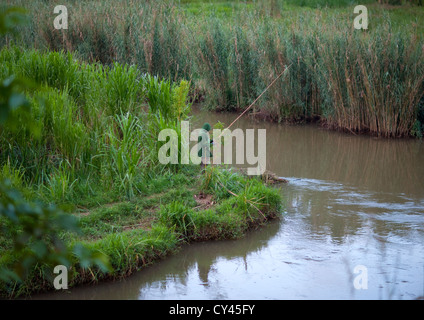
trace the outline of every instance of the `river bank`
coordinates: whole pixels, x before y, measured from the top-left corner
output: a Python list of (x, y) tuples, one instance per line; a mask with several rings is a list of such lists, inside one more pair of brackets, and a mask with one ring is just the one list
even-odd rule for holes
[[(148, 75), (142, 75), (135, 67), (116, 63), (111, 67), (81, 62), (69, 54), (5, 47), (0, 52), (1, 78), (16, 77), (37, 83), (23, 91), (26, 107), (12, 110), (9, 123), (0, 129), (0, 180), (5, 181), (0, 194), (1, 205), (0, 228), (0, 257), (1, 295), (8, 297), (24, 295), (52, 288), (52, 258), (56, 262), (65, 261), (69, 268), (70, 286), (78, 284), (125, 276), (177, 249), (182, 242), (241, 237), (247, 229), (258, 225), (279, 213), (280, 195), (257, 179), (250, 179), (232, 171), (209, 167), (202, 174), (199, 166), (187, 164), (162, 164), (159, 158), (159, 149), (166, 143), (158, 138), (162, 129), (171, 129), (180, 133), (182, 120), (190, 118), (191, 105), (188, 101), (189, 85), (187, 81), (173, 82)], [(107, 272), (102, 266), (86, 263), (84, 249), (108, 258), (112, 271)], [(57, 260), (53, 254), (64, 251), (72, 253)], [(36, 203), (46, 203), (45, 209), (37, 208)], [(15, 279), (19, 274), (26, 279), (21, 283)], [(50, 208), (54, 205), (60, 210), (60, 214)], [(176, 151), (181, 154), (181, 146)]]
[[(268, 187), (256, 178), (248, 178), (236, 172), (210, 167), (203, 174), (196, 165), (178, 174), (162, 176), (151, 181), (152, 192), (148, 196), (135, 198), (131, 201), (105, 204), (87, 209), (81, 208), (73, 214), (79, 221), (82, 233), (78, 235), (70, 234), (62, 235), (68, 243), (78, 242), (95, 251), (99, 251), (107, 255), (113, 268), (113, 272), (105, 273), (95, 268), (82, 268), (77, 264), (69, 268), (69, 288), (84, 284), (125, 277), (165, 257), (178, 251), (183, 244), (211, 240), (235, 239), (240, 238), (248, 231), (280, 215), (281, 197), (276, 189)], [(36, 267), (26, 281), (18, 285), (0, 286), (1, 295), (8, 298), (29, 295), (55, 289), (49, 277), (48, 265)], [(2, 251), (3, 261), (8, 252)]]

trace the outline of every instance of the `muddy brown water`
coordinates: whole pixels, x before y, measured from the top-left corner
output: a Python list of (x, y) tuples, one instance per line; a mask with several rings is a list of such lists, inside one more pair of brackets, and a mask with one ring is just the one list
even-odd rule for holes
[[(329, 131), (313, 125), (290, 126), (255, 121), (244, 116), (231, 128), (265, 128), (267, 141), (267, 169), (287, 179), (290, 183), (280, 186), (286, 207), (278, 219), (238, 240), (206, 242), (187, 245), (179, 252), (123, 280), (79, 287), (65, 292), (54, 292), (33, 297), (43, 299), (416, 299), (424, 296), (424, 142), (416, 140), (392, 140), (350, 135)], [(196, 111), (192, 122), (200, 127), (205, 120), (213, 124), (218, 120), (228, 125), (237, 115)]]

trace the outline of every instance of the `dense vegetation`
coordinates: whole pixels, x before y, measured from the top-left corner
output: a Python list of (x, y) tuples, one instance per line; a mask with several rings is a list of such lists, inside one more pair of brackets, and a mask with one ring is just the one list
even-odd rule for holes
[[(6, 214), (0, 217), (0, 275), (2, 270), (25, 261), (23, 251), (43, 256), (45, 249), (38, 246), (43, 243), (37, 237), (37, 226), (47, 222), (29, 220), (28, 210), (17, 216), (7, 210), (15, 201), (14, 194), (18, 191), (31, 201), (57, 204), (68, 213), (61, 216), (65, 224), (77, 222), (74, 230), (62, 229), (55, 225), (49, 227), (50, 235), (79, 250), (68, 261), (73, 270), (71, 285), (106, 278), (126, 275), (178, 248), (181, 241), (187, 241), (239, 237), (248, 229), (276, 215), (281, 201), (278, 191), (266, 187), (259, 179), (248, 179), (237, 173), (210, 167), (202, 174), (196, 165), (161, 165), (157, 158), (161, 142), (157, 139), (160, 129), (172, 128), (179, 132), (181, 120), (186, 120), (191, 112), (188, 101), (189, 83), (184, 80), (175, 83), (140, 73), (136, 67), (114, 63), (111, 67), (80, 62), (69, 53), (49, 52), (44, 54), (34, 50), (22, 50), (18, 48), (3, 48), (0, 52), (0, 76), (7, 79), (12, 75), (33, 84), (24, 89), (29, 108), (15, 108), (9, 112), (8, 120), (0, 130), (0, 181), (8, 181), (14, 191), (0, 191)], [(6, 281), (0, 285), (0, 295), (13, 296), (51, 288), (52, 261), (44, 260), (42, 264), (29, 269), (24, 282)], [(108, 257), (113, 271), (108, 272), (106, 268), (84, 265), (79, 258), (93, 251)], [(209, 198), (207, 203), (198, 205), (194, 195)], [(46, 214), (46, 221), (50, 224), (51, 218)], [(25, 239), (17, 242), (13, 239), (21, 239), (24, 233)], [(36, 230), (28, 234), (28, 227)], [(17, 244), (22, 250), (16, 252)], [(47, 213), (54, 214), (51, 208)]]
[[(5, 5), (16, 5), (28, 8), (30, 23), (16, 28), (16, 33), (0, 37), (0, 126), (0, 281), (0, 295), (13, 296), (51, 288), (51, 269), (60, 257), (49, 255), (65, 243), (72, 249), (65, 258), (72, 270), (71, 285), (127, 275), (178, 248), (181, 242), (240, 237), (246, 230), (276, 216), (282, 201), (277, 190), (267, 187), (257, 178), (248, 178), (232, 170), (210, 167), (204, 172), (194, 165), (160, 165), (157, 153), (162, 144), (157, 138), (161, 129), (171, 128), (180, 133), (182, 120), (189, 119), (191, 112), (191, 99), (205, 99), (205, 106), (215, 110), (241, 109), (253, 101), (276, 76), (289, 66), (287, 75), (271, 88), (253, 110), (274, 120), (305, 121), (318, 119), (328, 127), (356, 132), (366, 132), (386, 137), (421, 136), (424, 132), (424, 45), (421, 7), (384, 7), (370, 3), (371, 25), (368, 31), (354, 31), (352, 1), (227, 1), (206, 3), (199, 1), (159, 2), (125, 0), (118, 7), (114, 1), (72, 1), (67, 5), (70, 15), (69, 30), (53, 29), (53, 8), (59, 1), (32, 1), (8, 0)], [(7, 270), (42, 261), (29, 269), (23, 283)], [(0, 32), (7, 23), (0, 19)], [(58, 211), (48, 204), (58, 205), (63, 211)], [(97, 257), (98, 265), (91, 263)]]
[(30, 47), (72, 51), (85, 61), (97, 61), (110, 66), (116, 61), (137, 65), (138, 70), (174, 80), (190, 79), (198, 94), (206, 99), (206, 107), (219, 110), (240, 109), (252, 102), (272, 80), (289, 65), (288, 75), (277, 83), (260, 101), (253, 111), (261, 113), (275, 120), (303, 121), (317, 119), (329, 127), (354, 132), (365, 132), (387, 137), (422, 136), (424, 119), (423, 94), (424, 61), (423, 56), (423, 7), (410, 4), (400, 7), (380, 5), (372, 1), (365, 1), (369, 8), (369, 30), (354, 30), (353, 1), (216, 1), (212, 2), (192, 1), (168, 2), (122, 1), (120, 7), (111, 1), (79, 1), (69, 3), (69, 30), (54, 30), (52, 8), (57, 1), (33, 1), (29, 3), (9, 0), (10, 4), (22, 4), (33, 13), (30, 29), (23, 32), (17, 41)]

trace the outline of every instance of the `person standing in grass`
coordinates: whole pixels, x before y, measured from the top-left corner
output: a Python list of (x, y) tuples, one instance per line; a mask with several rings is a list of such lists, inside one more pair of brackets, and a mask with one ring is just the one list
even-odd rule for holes
[(202, 168), (203, 168), (207, 167), (205, 166), (210, 163), (210, 159), (212, 156), (212, 154), (210, 150), (210, 146), (213, 142), (210, 138), (209, 134), (208, 134), (211, 129), (211, 127), (209, 123), (204, 123), (202, 129), (206, 130), (199, 134), (198, 140), (199, 146), (198, 156), (201, 157), (201, 162), (200, 164)]

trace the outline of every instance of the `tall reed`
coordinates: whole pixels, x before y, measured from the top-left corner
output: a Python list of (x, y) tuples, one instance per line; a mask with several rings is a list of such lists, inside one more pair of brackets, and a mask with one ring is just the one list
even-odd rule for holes
[[(324, 0), (303, 1), (281, 6), (279, 1), (256, 2), (231, 6), (224, 17), (213, 11), (200, 15), (188, 14), (178, 2), (164, 1), (147, 2), (127, 0), (117, 6), (111, 0), (100, 3), (95, 1), (71, 2), (68, 9), (73, 12), (70, 30), (56, 30), (48, 23), (51, 19), (50, 7), (57, 2), (35, 0), (30, 3), (11, 0), (7, 2), (27, 6), (32, 14), (31, 32), (24, 32), (14, 41), (32, 47), (71, 51), (83, 60), (100, 62), (112, 69), (114, 61), (138, 67), (138, 74), (148, 73), (175, 81), (183, 79), (191, 80), (196, 92), (205, 97), (207, 107), (218, 110), (241, 109), (254, 99), (276, 75), (290, 65), (288, 75), (267, 92), (252, 112), (261, 113), (277, 121), (296, 121), (319, 120), (328, 127), (354, 132), (366, 132), (377, 135), (391, 137), (422, 135), (422, 121), (419, 104), (424, 92), (423, 78), (424, 71), (422, 25), (394, 29), (389, 14), (373, 5), (373, 23), (367, 31), (353, 29), (353, 12), (350, 1), (339, 2)], [(40, 70), (40, 76), (61, 86), (71, 83), (75, 86), (89, 87), (82, 77), (73, 72), (65, 73), (70, 61), (62, 61), (56, 70)], [(123, 81), (128, 85), (128, 101), (134, 101), (135, 80), (138, 76)], [(345, 7), (349, 9), (305, 10), (293, 10), (293, 5), (316, 7)], [(120, 94), (117, 82), (115, 90), (111, 90), (107, 95)], [(77, 90), (70, 86), (70, 93), (75, 99)]]

